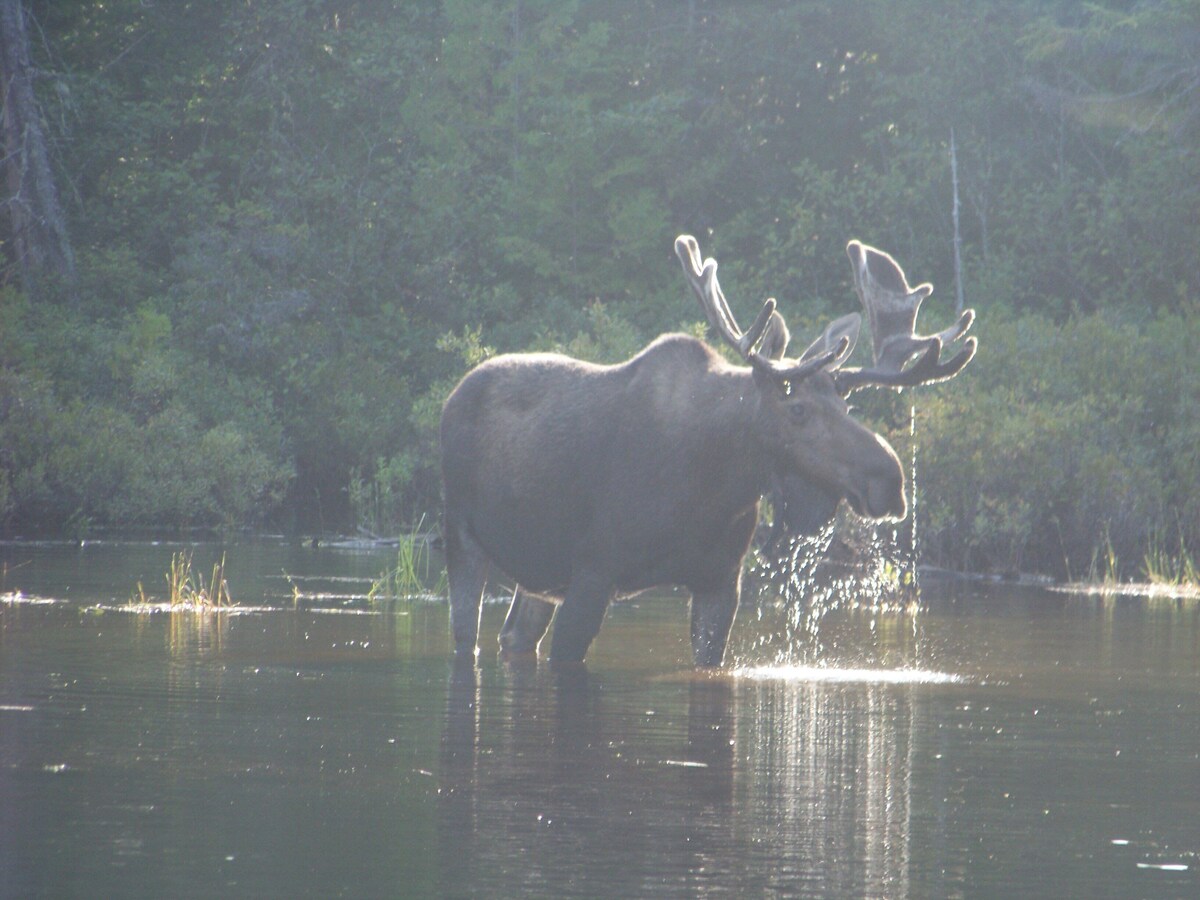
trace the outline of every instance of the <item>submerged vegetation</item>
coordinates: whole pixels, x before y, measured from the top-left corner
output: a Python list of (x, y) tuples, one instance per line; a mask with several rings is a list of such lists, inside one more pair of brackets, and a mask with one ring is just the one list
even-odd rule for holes
[[(403, 533), (438, 509), (437, 424), (441, 403), (463, 371), (495, 350), (560, 349), (603, 362), (623, 358), (665, 329), (697, 330), (700, 318), (670, 252), (675, 234), (705, 230), (731, 299), (779, 296), (798, 343), (854, 304), (843, 248), (852, 236), (895, 252), (915, 278), (938, 285), (922, 316), (932, 325), (952, 318), (958, 237), (964, 301), (978, 309), (979, 357), (952, 385), (855, 399), (903, 455), (915, 404), (921, 561), (957, 569), (1079, 576), (1095, 556), (1102, 577), (1192, 580), (1200, 547), (1200, 268), (1200, 92), (1194, 91), (1200, 6), (1173, 1), (930, 0), (698, 3), (485, 0), (145, 3), (140, 0), (25, 0), (45, 145), (73, 255), (69, 269), (32, 269), (15, 203), (0, 218), (0, 531), (82, 534), (110, 525)], [(405, 594), (427, 547), (409, 542), (377, 593)], [(0, 160), (11, 188), (29, 168), (19, 151)], [(960, 205), (956, 232), (949, 149), (953, 130)]]

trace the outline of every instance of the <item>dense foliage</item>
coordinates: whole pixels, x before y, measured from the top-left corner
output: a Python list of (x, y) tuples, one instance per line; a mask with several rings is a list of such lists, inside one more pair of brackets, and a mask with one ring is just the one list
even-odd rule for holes
[(119, 524), (394, 529), (437, 510), (436, 423), (442, 398), (469, 363), (493, 349), (561, 347), (595, 359), (618, 359), (661, 330), (695, 326), (699, 317), (670, 250), (675, 234), (690, 230), (723, 262), (722, 281), (737, 310), (777, 295), (798, 339), (855, 305), (843, 245), (854, 236), (892, 251), (913, 277), (940, 285), (924, 312), (930, 326), (948, 321), (954, 296), (950, 131), (957, 149), (965, 301), (979, 309), (980, 357), (956, 383), (867, 401), (866, 413), (905, 432), (908, 404), (917, 403), (923, 549), (931, 559), (961, 566), (1081, 571), (1101, 542), (1134, 560), (1150, 540), (1199, 546), (1200, 380), (1193, 358), (1200, 260), (1200, 3), (1193, 0), (1015, 2), (996, 0), (721, 2), (526, 0), (222, 0), (168, 4), (120, 0), (28, 0), (37, 89), (76, 259), (72, 281), (18, 279), (11, 252), (0, 300), (0, 515), (9, 531)]

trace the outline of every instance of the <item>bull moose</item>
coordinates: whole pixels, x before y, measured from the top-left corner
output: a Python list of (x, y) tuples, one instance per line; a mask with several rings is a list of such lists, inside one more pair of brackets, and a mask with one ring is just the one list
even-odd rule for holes
[(457, 655), (476, 654), (482, 594), (493, 565), (518, 584), (498, 640), (505, 651), (534, 653), (554, 617), (551, 663), (582, 661), (613, 598), (668, 583), (690, 590), (690, 640), (696, 666), (720, 666), (739, 600), (742, 563), (756, 527), (760, 497), (776, 483), (790, 486), (792, 496), (812, 496), (830, 507), (844, 497), (858, 514), (877, 520), (901, 520), (906, 514), (904, 471), (891, 445), (851, 416), (847, 395), (865, 386), (903, 387), (945, 380), (957, 374), (975, 354), (975, 337), (968, 337), (954, 357), (942, 362), (942, 348), (967, 332), (975, 313), (967, 309), (953, 326), (934, 336), (915, 335), (917, 309), (932, 289), (927, 283), (911, 288), (892, 256), (853, 240), (847, 245), (855, 288), (870, 320), (875, 364), (868, 368), (845, 367), (862, 323), (857, 312), (836, 319), (797, 359), (785, 356), (790, 334), (772, 299), (767, 299), (749, 331), (740, 330), (718, 282), (716, 260), (702, 260), (696, 239), (684, 234), (674, 244), (685, 275), (712, 327), (746, 363), (735, 366), (702, 340), (682, 334), (662, 335), (625, 363), (603, 366), (552, 353), (521, 353), (492, 357), (469, 372), (447, 398), (441, 417), (444, 528), (453, 637)]

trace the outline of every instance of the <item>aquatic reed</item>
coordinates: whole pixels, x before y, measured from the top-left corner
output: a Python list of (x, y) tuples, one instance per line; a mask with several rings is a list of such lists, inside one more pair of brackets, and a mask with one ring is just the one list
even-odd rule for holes
[(1180, 536), (1178, 552), (1174, 553), (1166, 549), (1164, 537), (1157, 531), (1149, 540), (1147, 549), (1143, 559), (1143, 572), (1146, 578), (1151, 584), (1173, 586), (1200, 587), (1200, 573), (1194, 560)]
[(423, 516), (414, 531), (400, 538), (397, 551), (396, 565), (383, 573), (374, 582), (368, 593), (368, 601), (403, 599), (426, 595), (443, 596), (449, 591), (445, 568), (435, 566), (430, 536), (421, 531)]
[(1088, 581), (1094, 584), (1099, 584), (1105, 587), (1113, 587), (1119, 583), (1119, 559), (1112, 542), (1107, 524), (1104, 531), (1102, 544), (1096, 546), (1093, 550), (1088, 572)]
[(192, 571), (193, 555), (191, 549), (174, 553), (166, 576), (169, 603), (172, 608), (185, 607), (200, 609), (225, 607), (234, 605), (230, 594), (228, 582), (225, 575), (226, 558), (224, 553), (219, 562), (214, 565), (211, 576), (207, 584)]

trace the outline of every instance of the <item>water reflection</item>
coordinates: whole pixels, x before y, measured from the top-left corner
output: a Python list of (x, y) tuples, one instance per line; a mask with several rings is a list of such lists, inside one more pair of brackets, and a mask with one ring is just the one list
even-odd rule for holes
[(729, 892), (901, 896), (909, 894), (914, 722), (925, 688), (909, 685), (727, 677), (684, 677), (661, 684), (664, 711), (627, 704), (626, 689), (581, 669), (562, 674), (528, 665), (481, 672), (472, 666), (456, 667), (450, 674), (442, 737), (438, 801), (439, 868), (445, 895), (456, 896), (474, 892), (558, 896), (607, 894), (700, 896)]
[[(770, 824), (754, 827), (754, 839), (789, 844), (793, 863), (786, 871), (803, 876), (807, 890), (835, 896), (907, 896), (911, 840), (913, 716), (920, 694), (876, 682), (860, 682), (852, 687), (832, 682), (779, 680), (752, 682), (746, 739), (751, 769), (759, 775), (747, 785), (743, 805), (755, 812), (752, 821)], [(784, 893), (797, 887), (785, 874), (769, 886)]]
[(906, 684), (949, 684), (962, 682), (961, 676), (950, 673), (919, 669), (846, 668), (833, 666), (782, 665), (777, 666), (749, 667), (735, 670), (735, 676), (757, 680), (776, 680), (794, 682), (860, 683), (901, 685)]
[(438, 801), (437, 844), (440, 879), (446, 896), (467, 895), (470, 882), (468, 861), (476, 857), (476, 789), (478, 758), (479, 673), (473, 661), (456, 657), (448, 684), (446, 710), (440, 748), (441, 769), (437, 791)]
[[(733, 836), (735, 733), (733, 683), (725, 678), (667, 685), (669, 694), (686, 690), (685, 714), (626, 706), (624, 692), (592, 677), (583, 666), (557, 671), (519, 663), (484, 674), (470, 666), (454, 666), (449, 679), (441, 748), (438, 799), (438, 848), (442, 893), (450, 897), (482, 893), (554, 896), (642, 895), (649, 891), (700, 895), (723, 884), (714, 871), (717, 860), (726, 859)], [(497, 677), (497, 690), (488, 690), (480, 680)], [(480, 708), (481, 695), (488, 695), (488, 708)]]
[(174, 659), (209, 656), (220, 653), (228, 637), (230, 618), (228, 614), (220, 611), (174, 611), (166, 614), (170, 617), (170, 626), (168, 630), (168, 653)]

